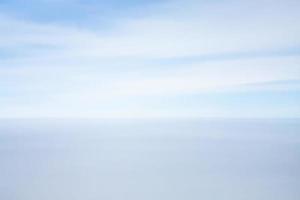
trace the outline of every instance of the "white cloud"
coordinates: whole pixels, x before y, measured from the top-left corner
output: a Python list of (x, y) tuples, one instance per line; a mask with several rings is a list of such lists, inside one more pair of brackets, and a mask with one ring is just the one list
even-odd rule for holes
[(152, 78), (142, 77), (136, 80), (120, 81), (114, 84), (120, 93), (125, 94), (133, 94), (137, 95), (142, 94), (161, 94), (165, 95), (169, 94), (188, 93), (197, 93), (203, 91), (213, 91), (231, 87), (236, 87), (245, 84), (249, 84), (272, 81), (281, 80), (299, 79), (300, 73), (300, 57), (292, 57), (276, 58), (266, 58), (246, 59), (230, 61), (221, 61), (201, 62), (192, 64), (191, 66), (185, 65), (180, 69), (175, 70), (171, 72), (164, 73)]
[(98, 26), (93, 29), (86, 29), (17, 19), (9, 16), (0, 15), (0, 49), (9, 50), (13, 56), (0, 60), (0, 96), (2, 115), (37, 116), (82, 116), (149, 115), (171, 115), (177, 111), (165, 112), (149, 108), (140, 102), (136, 101), (139, 106), (126, 105), (127, 99), (143, 96), (151, 98), (159, 98), (163, 96), (193, 94), (201, 92), (224, 91), (230, 88), (241, 88), (248, 90), (243, 85), (274, 81), (300, 79), (300, 56), (280, 56), (253, 58), (234, 58), (226, 60), (195, 61), (184, 63), (167, 63), (158, 67), (148, 63), (149, 59), (170, 59), (174, 58), (206, 56), (217, 57), (221, 55), (234, 54), (283, 51), (300, 45), (300, 26), (297, 22), (300, 17), (298, 10), (299, 1), (290, 1), (220, 1), (212, 2), (184, 1), (173, 1), (160, 5), (153, 13), (138, 19), (119, 19), (111, 29), (105, 30)]
[[(124, 65), (105, 72), (102, 67), (80, 66), (73, 67), (67, 66), (59, 66), (42, 68), (38, 65), (34, 66), (22, 68), (15, 66), (11, 68), (4, 68), (0, 69), (1, 82), (6, 85), (9, 89), (21, 94), (28, 93), (38, 99), (45, 94), (51, 97), (51, 101), (66, 102), (64, 103), (72, 102), (79, 104), (89, 104), (106, 103), (112, 100), (130, 97), (141, 96), (158, 96), (175, 95), (214, 91), (221, 91), (225, 89), (239, 87), (248, 84), (253, 84), (273, 81), (290, 80), (299, 79), (300, 69), (300, 57), (296, 56), (288, 56), (276, 58), (263, 58), (217, 61), (196, 62), (192, 64), (177, 65), (172, 69), (164, 70), (160, 68), (153, 69), (152, 73), (143, 73), (143, 67), (136, 72), (136, 68), (130, 70), (130, 65)], [(124, 71), (119, 72), (119, 68), (128, 68)]]
[(69, 27), (52, 24), (44, 24), (5, 17), (0, 17), (1, 42), (1, 46), (34, 45), (48, 45), (60, 48), (53, 52), (61, 55), (96, 57), (102, 56), (107, 57), (133, 56), (146, 57), (171, 57), (194, 56), (227, 53), (257, 51), (270, 50), (293, 47), (299, 45), (300, 26), (297, 22), (300, 17), (297, 7), (300, 7), (299, 2), (295, 1), (281, 1), (224, 1), (211, 3), (192, 1), (185, 2), (185, 6), (178, 2), (167, 4), (163, 4), (161, 10), (139, 19), (134, 19), (126, 20), (120, 19), (113, 28), (104, 32), (99, 26), (99, 31), (86, 30), (73, 27)]

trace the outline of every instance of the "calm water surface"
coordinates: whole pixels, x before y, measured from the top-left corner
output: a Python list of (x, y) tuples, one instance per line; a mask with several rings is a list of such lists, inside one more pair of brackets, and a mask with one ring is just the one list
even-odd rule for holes
[(0, 200), (202, 200), (300, 200), (300, 120), (189, 120), (167, 121), (93, 120), (0, 120)]

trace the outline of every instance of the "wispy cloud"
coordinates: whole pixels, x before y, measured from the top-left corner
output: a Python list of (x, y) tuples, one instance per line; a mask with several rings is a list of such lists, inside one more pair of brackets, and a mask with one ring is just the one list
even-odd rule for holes
[[(72, 116), (76, 117), (85, 116), (97, 117), (118, 116), (148, 116), (197, 115), (202, 106), (195, 106), (194, 113), (180, 103), (167, 110), (161, 108), (165, 98), (169, 97), (199, 94), (204, 92), (249, 91), (265, 89), (272, 90), (299, 91), (298, 82), (290, 82), (288, 87), (262, 83), (295, 80), (300, 80), (300, 27), (297, 22), (300, 17), (298, 10), (299, 1), (214, 1), (210, 2), (196, 1), (175, 1), (155, 2), (150, 9), (146, 3), (140, 2), (138, 7), (140, 15), (136, 17), (130, 13), (124, 13), (121, 18), (114, 16), (106, 20), (111, 26), (105, 26), (102, 22), (96, 23), (102, 14), (93, 11), (93, 18), (86, 18), (86, 24), (77, 25), (70, 20), (40, 20), (30, 15), (21, 18), (9, 9), (0, 16), (0, 102), (1, 116)], [(220, 106), (214, 105), (200, 116), (219, 115), (229, 108), (220, 101)], [(100, 3), (92, 5), (102, 9), (108, 8), (105, 4)], [(67, 5), (86, 6), (69, 0)], [(295, 105), (286, 105), (286, 110), (295, 110)], [(265, 115), (270, 115), (270, 110), (265, 110)], [(58, 0), (49, 4), (60, 4)], [(145, 98), (153, 99), (150, 103)], [(239, 115), (243, 116), (243, 109)], [(208, 106), (203, 103), (203, 108)]]
[(95, 30), (79, 28), (75, 26), (70, 26), (48, 23), (48, 24), (2, 16), (1, 20), (1, 45), (29, 45), (29, 47), (36, 45), (51, 45), (65, 50), (64, 54), (70, 55), (87, 56), (107, 56), (111, 57), (126, 56), (159, 57), (172, 57), (195, 56), (233, 52), (265, 51), (284, 48), (298, 47), (300, 42), (298, 36), (300, 32), (300, 27), (296, 25), (300, 15), (297, 9), (298, 5), (297, 1), (252, 1), (243, 1), (235, 2), (227, 1), (206, 3), (188, 2), (186, 6), (178, 10), (180, 3), (176, 2), (168, 4), (163, 4), (165, 13), (157, 11), (147, 16), (143, 16), (137, 19), (122, 19), (116, 20), (115, 25), (107, 30), (103, 30), (101, 26), (95, 25)]

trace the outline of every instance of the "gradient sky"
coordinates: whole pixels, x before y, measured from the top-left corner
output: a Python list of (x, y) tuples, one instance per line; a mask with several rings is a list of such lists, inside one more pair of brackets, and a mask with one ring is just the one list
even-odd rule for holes
[(247, 117), (285, 118), (300, 117), (300, 0), (254, 0), (250, 1), (210, 0), (161, 1), (157, 0), (40, 0), (5, 0), (0, 2), (0, 117), (19, 117), (23, 118), (50, 117), (108, 118), (181, 117), (228, 117), (232, 118)]

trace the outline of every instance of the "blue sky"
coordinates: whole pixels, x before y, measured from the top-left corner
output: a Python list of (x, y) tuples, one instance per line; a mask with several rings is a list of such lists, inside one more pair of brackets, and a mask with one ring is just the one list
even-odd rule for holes
[(73, 0), (10, 0), (0, 2), (0, 117), (19, 117), (23, 118), (50, 117), (94, 118), (204, 117), (253, 118), (285, 118), (300, 117), (300, 36), (299, 11), (300, 2), (295, 0), (262, 0), (246, 1), (216, 0), (212, 1), (196, 0), (179, 1), (173, 0), (156, 1), (136, 0), (91, 1)]

